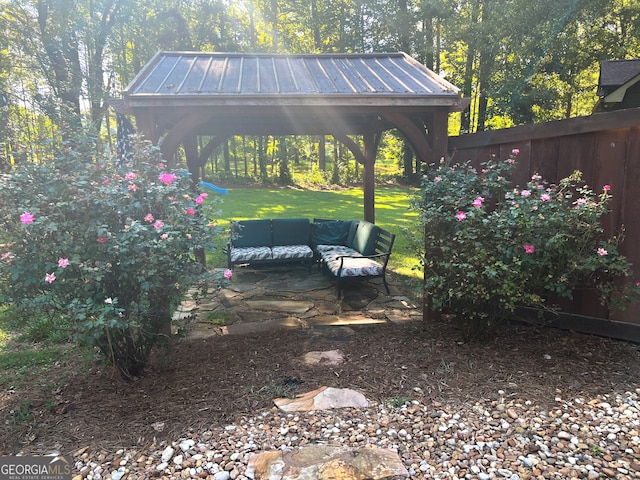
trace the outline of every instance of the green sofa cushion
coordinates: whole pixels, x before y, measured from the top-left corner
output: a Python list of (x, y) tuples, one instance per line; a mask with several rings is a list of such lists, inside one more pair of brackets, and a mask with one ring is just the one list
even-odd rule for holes
[(359, 224), (358, 220), (351, 221), (351, 222), (348, 234), (347, 241), (346, 245), (349, 246), (353, 245), (354, 238)]
[(313, 245), (347, 245), (348, 238), (350, 227), (353, 222), (341, 220), (334, 220), (330, 221), (315, 222), (311, 224), (311, 236)]
[(234, 235), (232, 239), (233, 246), (238, 248), (263, 246), (272, 247), (271, 221), (267, 219), (263, 220), (248, 220), (232, 222), (232, 232)]
[(380, 228), (370, 222), (364, 221), (359, 221), (352, 243), (348, 245), (350, 247), (356, 250), (365, 256), (373, 254), (378, 233)]
[(300, 245), (309, 245), (311, 238), (311, 224), (308, 218), (289, 218), (285, 219), (272, 219), (273, 245), (275, 246)]

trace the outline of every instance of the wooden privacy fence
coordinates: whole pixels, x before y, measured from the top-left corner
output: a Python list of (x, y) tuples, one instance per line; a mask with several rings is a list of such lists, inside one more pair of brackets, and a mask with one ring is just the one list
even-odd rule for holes
[[(624, 240), (619, 249), (633, 264), (636, 277), (633, 281), (640, 281), (640, 108), (595, 114), (585, 117), (521, 126), (503, 130), (489, 131), (449, 138), (449, 157), (455, 164), (468, 161), (477, 166), (491, 158), (506, 159), (515, 147), (519, 149), (518, 164), (514, 176), (514, 184), (523, 185), (537, 172), (547, 181), (554, 183), (578, 170), (582, 171), (584, 180), (596, 193), (605, 185), (610, 185), (612, 194), (611, 211), (602, 221), (607, 234), (614, 234), (624, 227)], [(574, 301), (561, 305), (575, 328), (606, 335), (640, 341), (640, 302), (632, 305), (625, 311), (609, 310), (599, 305), (593, 295), (585, 294), (575, 296)]]

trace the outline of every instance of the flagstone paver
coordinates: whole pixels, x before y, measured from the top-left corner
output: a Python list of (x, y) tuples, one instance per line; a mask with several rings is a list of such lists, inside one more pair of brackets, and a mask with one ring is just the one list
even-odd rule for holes
[[(309, 271), (305, 266), (290, 266), (262, 268), (237, 268), (229, 282), (224, 288), (211, 290), (208, 294), (184, 301), (174, 318), (186, 321), (195, 318), (191, 323), (193, 334), (197, 338), (215, 335), (260, 333), (271, 329), (292, 328), (309, 329), (326, 328), (344, 325), (365, 325), (392, 322), (412, 321), (420, 318), (416, 304), (403, 294), (401, 287), (390, 277), (391, 295), (386, 294), (382, 283), (375, 280), (367, 282), (354, 282), (346, 287), (342, 298), (337, 298), (335, 284), (332, 279), (316, 269)], [(221, 317), (222, 313), (227, 313), (227, 317)]]

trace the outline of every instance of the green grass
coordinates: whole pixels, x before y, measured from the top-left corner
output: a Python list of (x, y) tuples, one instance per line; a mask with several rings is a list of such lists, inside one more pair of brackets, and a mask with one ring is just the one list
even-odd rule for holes
[[(227, 196), (223, 196), (217, 225), (227, 229), (231, 220), (238, 220), (268, 218), (288, 218), (297, 217), (335, 219), (341, 220), (362, 219), (364, 214), (363, 193), (362, 188), (354, 188), (335, 190), (306, 190), (290, 188), (254, 188), (232, 187)], [(414, 190), (402, 187), (378, 186), (375, 191), (375, 224), (397, 235), (389, 265), (394, 272), (407, 276), (417, 276), (413, 269), (419, 261), (409, 247), (409, 242), (405, 230), (417, 229), (417, 213), (408, 209)], [(225, 267), (226, 259), (220, 248), (226, 243), (226, 236), (217, 242), (218, 252), (208, 257), (209, 265), (213, 267)]]
[[(62, 359), (69, 350), (66, 344), (69, 338), (68, 334), (61, 335), (55, 325), (38, 318), (32, 318), (27, 321), (22, 317), (17, 315), (15, 310), (9, 306), (0, 306), (0, 385), (9, 384), (16, 385), (35, 375), (48, 371), (51, 365)], [(52, 328), (46, 333), (45, 323)]]

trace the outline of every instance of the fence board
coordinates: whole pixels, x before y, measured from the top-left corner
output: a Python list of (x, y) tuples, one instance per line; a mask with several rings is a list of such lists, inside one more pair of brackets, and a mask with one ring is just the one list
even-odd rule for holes
[[(611, 186), (612, 199), (611, 212), (602, 221), (607, 234), (612, 234), (624, 228), (625, 238), (619, 249), (634, 265), (636, 280), (640, 280), (640, 108), (619, 111), (595, 114), (588, 117), (523, 126), (507, 129), (449, 138), (449, 158), (456, 162), (469, 161), (476, 165), (487, 160), (492, 154), (499, 158), (506, 159), (513, 148), (520, 148), (518, 166), (514, 175), (514, 183), (522, 185), (536, 172), (553, 184), (577, 170), (582, 171), (584, 180), (597, 194), (606, 183)], [(608, 310), (600, 305), (589, 292), (579, 292), (573, 302), (563, 303), (564, 312), (632, 324), (640, 328), (640, 304), (636, 303), (625, 311)]]

